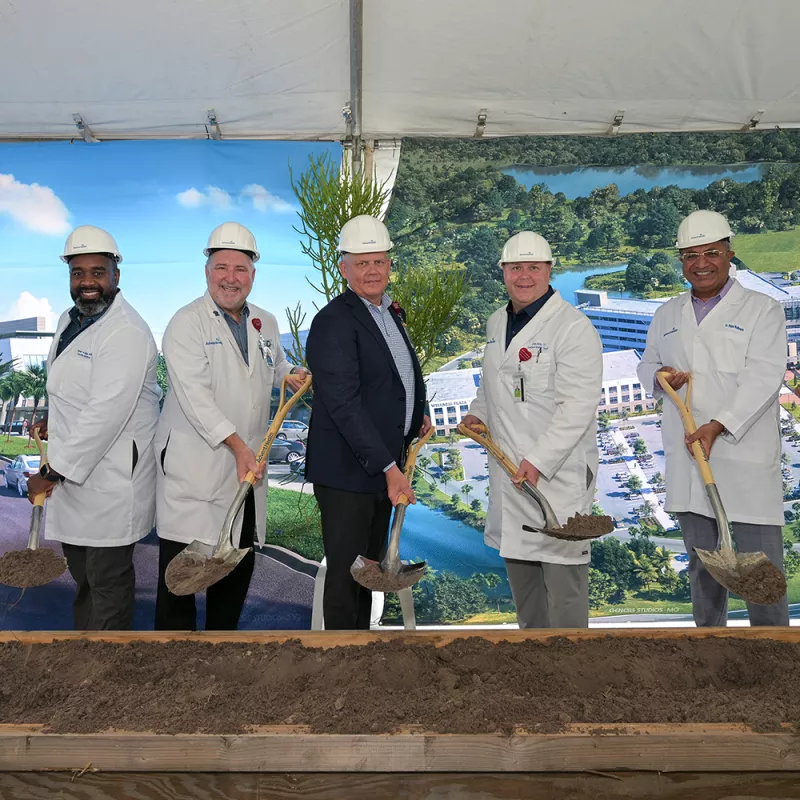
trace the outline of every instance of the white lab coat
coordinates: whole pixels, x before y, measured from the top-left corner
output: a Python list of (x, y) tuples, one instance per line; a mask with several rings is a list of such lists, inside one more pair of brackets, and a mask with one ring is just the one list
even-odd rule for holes
[(149, 326), (119, 293), (105, 315), (79, 335), (55, 358), (59, 339), (70, 321), (68, 313), (61, 315), (48, 358), (49, 434), (48, 457), (53, 468), (68, 479), (56, 485), (47, 507), (45, 536), (49, 539), (75, 545), (100, 547), (129, 545), (143, 538), (153, 528), (155, 512), (155, 469), (153, 446), (161, 395), (156, 379), (157, 350)]
[[(666, 460), (666, 510), (672, 513), (689, 512), (714, 517), (699, 471), (684, 444), (684, 427), (674, 404), (654, 382), (657, 370), (666, 365), (693, 375), (691, 406), (698, 426), (716, 418), (730, 433), (716, 438), (709, 461), (726, 513), (732, 522), (784, 525), (780, 460), (781, 452), (778, 397), (786, 365), (785, 315), (782, 306), (771, 297), (746, 289), (736, 281), (698, 327), (689, 292), (670, 300), (657, 310), (648, 332), (647, 345), (637, 373), (644, 388), (663, 400), (662, 435)], [(679, 393), (685, 398), (685, 388)]]
[[(157, 526), (159, 537), (189, 543), (197, 539), (209, 545), (216, 544), (226, 514), (239, 487), (235, 457), (222, 441), (234, 432), (256, 453), (267, 433), (272, 390), (292, 368), (281, 347), (277, 319), (266, 311), (249, 303), (248, 336), (248, 367), (227, 323), (207, 293), (177, 312), (168, 325), (163, 338), (163, 349), (169, 377), (169, 388), (156, 435), (157, 483)], [(267, 481), (263, 479), (254, 491), (258, 542), (265, 541)], [(251, 322), (261, 319), (261, 333), (271, 351), (272, 367), (262, 355), (258, 346), (258, 332)], [(239, 513), (234, 532), (234, 542), (238, 542), (243, 518)]]
[[(531, 321), (514, 338), (506, 351), (505, 345), (507, 318), (505, 306), (494, 313), (487, 322), (487, 344), (484, 352), (482, 381), (469, 411), (486, 423), (495, 441), (517, 465), (525, 458), (541, 472), (538, 487), (549, 501), (561, 525), (576, 513), (589, 514), (593, 502), (598, 464), (596, 437), (596, 411), (602, 388), (602, 350), (600, 340), (590, 321), (555, 292)], [(590, 561), (588, 543), (563, 541), (541, 533), (523, 530), (522, 526), (541, 527), (544, 518), (536, 502), (514, 486), (501, 466), (489, 456), (490, 495), (485, 534), (486, 544), (500, 551), (501, 557), (558, 564), (582, 564)], [(526, 402), (514, 402), (513, 380), (520, 367), (524, 378)], [(519, 352), (524, 346), (534, 357), (520, 363)]]

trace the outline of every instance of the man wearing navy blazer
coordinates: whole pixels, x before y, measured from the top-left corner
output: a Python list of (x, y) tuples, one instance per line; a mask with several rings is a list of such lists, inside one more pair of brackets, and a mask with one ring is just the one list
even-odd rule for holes
[(431, 423), (425, 412), (425, 387), (420, 366), (405, 329), (402, 310), (386, 294), (392, 264), (388, 252), (392, 246), (387, 228), (377, 219), (364, 215), (349, 220), (340, 232), (341, 272), (349, 287), (316, 314), (311, 325), (306, 346), (307, 363), (314, 377), (314, 398), (307, 444), (306, 479), (313, 484), (320, 511), (327, 568), (323, 605), (325, 629), (369, 629), (372, 593), (352, 580), (349, 568), (358, 554), (377, 561), (384, 555), (392, 509), (402, 493), (414, 504), (414, 492), (402, 473), (407, 447), (417, 435), (424, 435)]

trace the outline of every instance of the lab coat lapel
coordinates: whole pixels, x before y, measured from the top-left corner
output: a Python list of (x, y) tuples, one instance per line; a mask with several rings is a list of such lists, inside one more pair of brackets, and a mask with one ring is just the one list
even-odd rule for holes
[[(238, 345), (221, 311), (217, 309), (216, 305), (208, 292), (204, 296), (204, 300), (208, 315), (211, 321), (212, 329), (220, 338), (225, 340), (229, 345), (242, 365), (246, 367), (245, 363)], [(249, 360), (251, 365), (253, 362), (252, 355), (252, 351), (249, 351)]]
[[(558, 311), (564, 302), (559, 293), (555, 291), (553, 295), (538, 312), (511, 341), (503, 356), (503, 364), (511, 357), (518, 358), (519, 349), (528, 343), (539, 334), (547, 323)], [(503, 346), (505, 342), (505, 326), (503, 326), (502, 334)], [(507, 316), (503, 322), (507, 322)]]

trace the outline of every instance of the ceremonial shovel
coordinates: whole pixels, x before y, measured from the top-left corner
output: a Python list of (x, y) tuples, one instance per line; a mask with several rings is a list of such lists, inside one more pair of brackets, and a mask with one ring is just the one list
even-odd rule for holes
[[(425, 562), (404, 565), (400, 560), (399, 553), (400, 535), (408, 502), (406, 495), (401, 495), (396, 503), (388, 548), (385, 557), (380, 563), (360, 555), (354, 560), (351, 569), (351, 574), (358, 583), (374, 592), (397, 592), (415, 584), (424, 576)], [(411, 483), (414, 473), (418, 452), (434, 432), (432, 428), (409, 449), (404, 472), (406, 479)]]
[[(719, 535), (719, 547), (715, 551), (693, 548), (708, 571), (717, 582), (740, 597), (756, 604), (769, 605), (777, 602), (786, 592), (786, 578), (763, 552), (735, 553), (727, 517), (705, 453), (699, 442), (695, 441), (691, 446), (695, 461), (700, 471), (717, 523)], [(688, 379), (685, 404), (669, 383), (665, 373), (659, 371), (656, 376), (660, 384), (676, 406), (681, 416), (685, 430), (689, 434), (693, 434), (697, 428), (690, 405), (693, 378)]]
[[(165, 573), (165, 581), (169, 591), (176, 595), (189, 595), (206, 589), (229, 574), (248, 552), (251, 548), (236, 548), (233, 544), (233, 524), (256, 480), (254, 472), (248, 472), (241, 484), (222, 525), (217, 545), (211, 557), (207, 556), (207, 545), (199, 540), (194, 541), (170, 562)], [(260, 464), (265, 460), (287, 414), (304, 393), (311, 387), (312, 379), (309, 375), (300, 388), (289, 400), (284, 401), (288, 378), (284, 376), (281, 387), (279, 407), (256, 456), (256, 461)]]

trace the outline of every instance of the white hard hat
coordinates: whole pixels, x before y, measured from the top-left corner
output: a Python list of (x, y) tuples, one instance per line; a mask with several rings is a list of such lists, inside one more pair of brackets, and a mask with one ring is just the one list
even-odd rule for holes
[(109, 254), (118, 264), (123, 261), (114, 238), (106, 231), (95, 226), (85, 225), (77, 227), (71, 232), (66, 241), (63, 254), (59, 257), (67, 264), (70, 258), (83, 254)]
[(210, 234), (207, 245), (203, 252), (208, 257), (214, 250), (236, 250), (244, 252), (250, 255), (254, 263), (258, 261), (260, 257), (257, 247), (255, 238), (251, 231), (237, 222), (225, 222), (214, 229)]
[(707, 210), (697, 210), (686, 216), (680, 224), (677, 235), (676, 248), (681, 249), (716, 242), (733, 237), (734, 235), (726, 218), (718, 212)]
[(341, 229), (339, 241), (339, 251), (343, 253), (357, 253), (388, 252), (393, 246), (388, 230), (382, 221), (368, 215), (359, 215), (347, 221)]
[(539, 234), (529, 231), (522, 231), (509, 238), (503, 248), (499, 264), (519, 262), (553, 262), (552, 249), (546, 239)]

